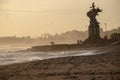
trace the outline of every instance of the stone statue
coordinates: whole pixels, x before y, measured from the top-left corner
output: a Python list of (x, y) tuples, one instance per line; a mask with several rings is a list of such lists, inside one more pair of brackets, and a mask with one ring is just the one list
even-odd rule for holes
[(94, 1), (92, 4), (92, 7), (89, 8), (91, 8), (87, 13), (87, 15), (90, 19), (89, 32), (89, 37), (94, 37), (95, 38), (100, 37), (99, 34), (100, 33), (99, 28), (99, 23), (96, 18), (96, 17), (100, 11), (101, 13), (102, 11), (102, 10), (98, 8), (96, 8)]
[(102, 12), (102, 10), (98, 8), (95, 8), (94, 1), (92, 4), (92, 7), (89, 8), (93, 8), (89, 11), (88, 10), (87, 16), (91, 19), (89, 20), (95, 19), (95, 17), (99, 14), (97, 13)]
[(98, 13), (102, 12), (102, 9), (96, 8), (95, 4), (93, 1), (91, 8), (90, 6), (90, 9), (87, 13), (88, 18), (89, 16), (90, 22), (90, 23), (88, 27), (88, 32), (89, 36), (83, 43), (84, 45), (93, 46), (98, 46), (99, 44), (99, 46), (104, 44), (104, 40), (100, 37), (100, 28), (99, 23), (96, 18), (97, 15), (98, 17)]

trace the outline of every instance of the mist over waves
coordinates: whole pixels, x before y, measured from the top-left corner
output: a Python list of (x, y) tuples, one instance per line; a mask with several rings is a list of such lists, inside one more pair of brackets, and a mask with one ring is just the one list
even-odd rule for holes
[(100, 52), (97, 50), (88, 50), (74, 51), (62, 51), (56, 52), (58, 51), (54, 52), (14, 52), (20, 50), (24, 50), (28, 48), (22, 47), (0, 47), (0, 65), (6, 65), (16, 63), (20, 63), (32, 61), (39, 60), (54, 58), (62, 57), (73, 56), (87, 56), (101, 54), (105, 52)]

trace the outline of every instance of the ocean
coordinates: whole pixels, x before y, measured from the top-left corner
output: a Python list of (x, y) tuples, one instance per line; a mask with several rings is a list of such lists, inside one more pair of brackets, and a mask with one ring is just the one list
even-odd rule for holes
[(76, 56), (87, 56), (101, 54), (105, 52), (101, 52), (96, 50), (84, 50), (70, 51), (60, 51), (56, 52), (58, 51), (54, 52), (14, 52), (20, 50), (24, 50), (28, 48), (24, 47), (0, 47), (0, 65), (5, 65), (17, 63), (29, 62), (30, 61), (40, 60), (54, 58), (61, 57)]

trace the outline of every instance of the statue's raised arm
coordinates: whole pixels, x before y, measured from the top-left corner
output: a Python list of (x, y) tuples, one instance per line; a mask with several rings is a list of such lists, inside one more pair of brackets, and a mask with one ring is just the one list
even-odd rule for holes
[(95, 3), (93, 1), (92, 6), (92, 8), (95, 9)]

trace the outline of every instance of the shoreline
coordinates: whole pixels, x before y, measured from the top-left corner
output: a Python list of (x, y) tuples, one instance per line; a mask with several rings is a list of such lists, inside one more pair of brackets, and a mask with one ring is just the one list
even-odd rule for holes
[[(89, 56), (101, 54), (106, 53), (106, 51), (103, 51), (105, 50), (105, 46), (104, 48), (102, 47), (103, 48), (99, 47), (95, 47), (97, 48), (83, 48), (71, 50), (61, 51), (56, 51), (42, 52), (18, 52), (17, 53), (15, 52), (6, 53), (9, 54), (12, 56), (16, 56), (14, 55), (18, 56), (16, 55), (19, 54), (17, 55), (22, 54), (21, 58), (19, 56), (19, 59), (15, 58), (17, 57), (9, 58), (9, 57), (4, 60), (6, 61), (1, 63), (0, 62), (0, 66), (6, 65), (19, 64), (33, 61), (42, 60), (50, 59), (57, 58), (65, 57), (78, 56)], [(21, 59), (24, 58), (22, 56), (26, 57), (27, 58), (23, 60), (19, 60)], [(9, 59), (12, 60), (7, 62), (6, 60), (9, 60)], [(35, 59), (34, 58), (34, 57), (39, 57)], [(30, 55), (34, 55), (32, 56), (30, 58)], [(36, 56), (34, 56), (35, 53)], [(103, 50), (99, 50), (102, 49), (103, 49)], [(3, 58), (2, 60), (4, 61)], [(47, 55), (49, 56), (46, 56)], [(30, 59), (27, 59), (28, 58)], [(40, 58), (42, 59), (39, 59)], [(16, 61), (18, 62), (15, 62)]]
[[(106, 48), (107, 53), (95, 55), (89, 56), (75, 56), (67, 57), (57, 58), (42, 60), (35, 61), (23, 63), (0, 66), (0, 80), (57, 80), (55, 79), (62, 80), (112, 80), (119, 80), (120, 78), (120, 45), (116, 45), (114, 46), (110, 46)], [(104, 48), (103, 49), (104, 51)]]

